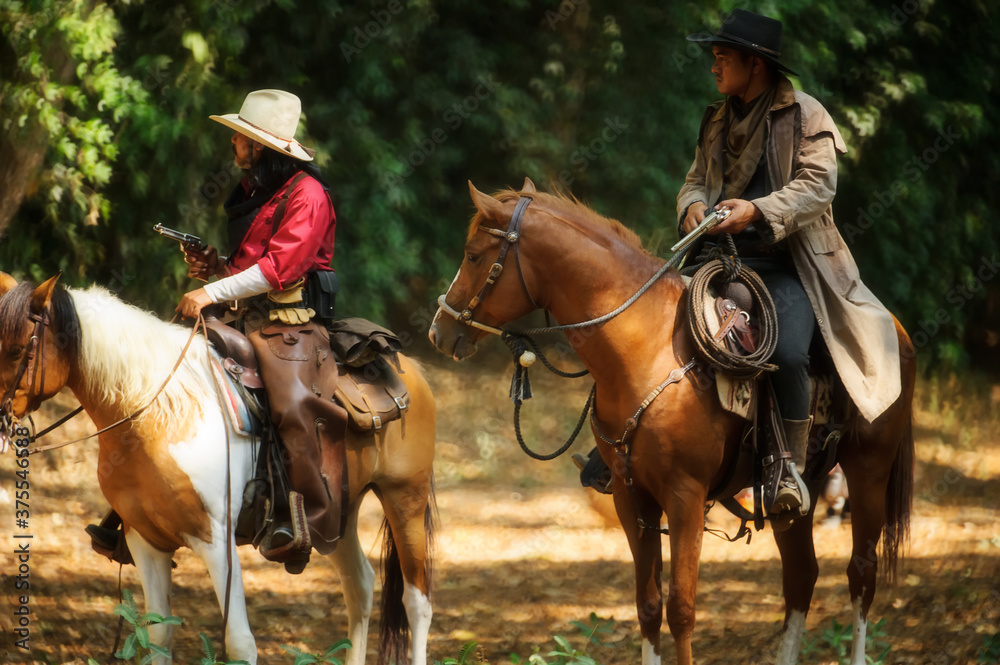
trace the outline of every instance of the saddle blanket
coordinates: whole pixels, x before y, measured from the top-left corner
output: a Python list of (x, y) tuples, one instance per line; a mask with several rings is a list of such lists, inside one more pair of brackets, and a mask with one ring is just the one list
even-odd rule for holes
[[(715, 380), (717, 391), (721, 406), (727, 411), (748, 420), (752, 419), (755, 405), (757, 387), (755, 379), (736, 379), (716, 371)], [(826, 374), (810, 374), (810, 413), (814, 416), (813, 425), (827, 424), (830, 420), (833, 402), (834, 384), (834, 376)]]
[(211, 364), (213, 373), (222, 403), (223, 410), (234, 430), (241, 434), (248, 435), (258, 434), (260, 430), (260, 423), (250, 410), (242, 395), (241, 388), (237, 385), (236, 380), (230, 373), (225, 370), (220, 360), (213, 355), (211, 359)]

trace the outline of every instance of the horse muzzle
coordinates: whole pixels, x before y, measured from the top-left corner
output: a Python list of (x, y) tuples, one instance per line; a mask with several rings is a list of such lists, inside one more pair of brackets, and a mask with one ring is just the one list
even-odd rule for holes
[(468, 326), (460, 323), (451, 318), (442, 316), (441, 310), (439, 310), (430, 326), (428, 337), (431, 343), (442, 353), (457, 361), (470, 357), (477, 351), (477, 342), (472, 339), (474, 330)]

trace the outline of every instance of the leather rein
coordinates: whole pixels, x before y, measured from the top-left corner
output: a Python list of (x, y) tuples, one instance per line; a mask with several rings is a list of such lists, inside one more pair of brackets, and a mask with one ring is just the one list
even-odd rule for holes
[[(579, 377), (588, 374), (588, 370), (570, 374), (554, 368), (546, 359), (529, 335), (534, 334), (571, 330), (601, 324), (616, 317), (636, 301), (672, 267), (679, 263), (685, 253), (680, 251), (646, 281), (644, 285), (618, 308), (602, 316), (583, 322), (539, 328), (516, 332), (487, 325), (472, 318), (475, 308), (483, 302), (504, 270), (504, 260), (513, 245), (517, 271), (523, 288), (533, 306), (540, 309), (528, 289), (521, 270), (517, 250), (524, 214), (532, 199), (522, 196), (517, 202), (506, 231), (480, 226), (476, 229), (501, 237), (502, 242), (498, 256), (491, 267), (483, 285), (461, 312), (447, 305), (445, 293), (437, 299), (441, 309), (461, 323), (500, 336), (510, 348), (518, 361), (511, 389), (511, 396), (515, 403), (515, 428), (518, 441), (525, 453), (537, 460), (553, 459), (567, 450), (576, 438), (590, 410), (592, 424), (602, 439), (612, 444), (619, 453), (630, 454), (629, 439), (644, 411), (666, 387), (681, 380), (683, 376), (697, 365), (695, 359), (671, 371), (669, 377), (649, 394), (632, 418), (628, 420), (622, 437), (617, 442), (610, 439), (596, 426), (595, 384), (576, 428), (567, 442), (553, 454), (539, 455), (528, 449), (521, 436), (519, 425), (519, 409), (522, 401), (532, 395), (526, 375), (527, 369), (538, 356), (549, 370), (564, 377)], [(631, 477), (626, 477), (627, 484), (631, 485)], [(530, 344), (534, 352), (527, 350)]]
[[(0, 434), (6, 436), (10, 441), (14, 440), (14, 427), (21, 422), (11, 414), (15, 394), (26, 374), (30, 377), (29, 391), (40, 395), (44, 391), (45, 369), (44, 339), (46, 330), (50, 324), (49, 307), (41, 314), (29, 313), (29, 320), (34, 322), (32, 333), (13, 379), (0, 401)], [(28, 455), (60, 448), (96, 437), (134, 419), (146, 411), (159, 396), (179, 368), (199, 329), (205, 326), (203, 317), (199, 314), (188, 339), (177, 361), (165, 380), (147, 404), (128, 415), (88, 436), (66, 442), (31, 448)], [(84, 410), (82, 405), (43, 430), (28, 437), (31, 444), (64, 424)], [(39, 373), (41, 377), (41, 384), (36, 393), (36, 382)]]

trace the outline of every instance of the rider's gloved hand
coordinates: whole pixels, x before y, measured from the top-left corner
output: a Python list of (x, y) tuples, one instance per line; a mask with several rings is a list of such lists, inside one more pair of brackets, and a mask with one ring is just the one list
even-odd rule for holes
[(193, 247), (184, 247), (185, 257), (185, 261), (189, 266), (188, 277), (208, 281), (211, 277), (221, 275), (225, 264), (220, 260), (216, 248), (208, 246), (202, 249), (198, 249)]

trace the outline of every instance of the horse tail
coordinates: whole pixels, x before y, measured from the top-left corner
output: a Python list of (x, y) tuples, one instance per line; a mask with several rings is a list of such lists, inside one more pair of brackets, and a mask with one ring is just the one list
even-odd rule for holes
[(894, 583), (902, 548), (908, 540), (913, 496), (915, 453), (912, 404), (915, 380), (914, 349), (908, 336), (897, 319), (896, 324), (901, 353), (902, 388), (899, 402), (906, 407), (905, 423), (900, 431), (897, 447), (896, 457), (890, 470), (885, 497), (886, 522), (883, 531), (883, 556), (885, 563), (880, 572), (888, 583)]
[[(384, 534), (382, 556), (382, 584), (379, 656), (376, 665), (387, 665), (391, 663), (402, 665), (409, 662), (410, 628), (403, 597), (404, 591), (404, 580), (400, 558), (389, 523), (385, 518), (381, 527)], [(433, 475), (430, 482), (428, 502), (424, 515), (425, 545), (424, 572), (429, 597), (432, 586), (433, 564), (433, 548), (437, 518), (437, 511)]]

